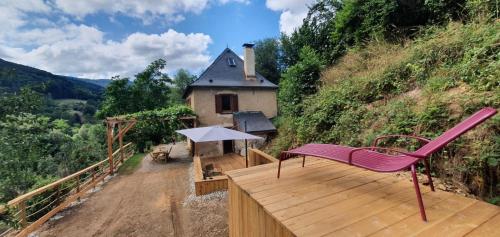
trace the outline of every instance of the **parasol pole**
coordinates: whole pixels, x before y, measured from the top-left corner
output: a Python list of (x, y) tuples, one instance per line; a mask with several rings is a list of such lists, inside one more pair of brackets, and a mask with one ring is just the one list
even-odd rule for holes
[[(248, 168), (248, 146), (247, 139), (245, 139), (245, 156), (246, 168)], [(245, 119), (244, 124), (244, 128), (246, 134), (247, 131), (247, 122)]]

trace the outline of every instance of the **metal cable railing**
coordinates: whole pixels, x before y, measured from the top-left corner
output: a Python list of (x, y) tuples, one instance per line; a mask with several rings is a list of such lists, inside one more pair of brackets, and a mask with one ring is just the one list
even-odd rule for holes
[[(110, 174), (110, 161), (106, 159), (79, 171), (42, 187), (20, 196), (10, 201), (4, 206), (0, 206), (0, 214), (3, 220), (5, 218), (11, 227), (0, 233), (0, 237), (10, 234), (13, 231), (18, 230), (17, 236), (26, 236), (57, 213), (85, 194), (91, 188), (95, 187), (99, 182), (103, 181), (106, 176)], [(135, 148), (130, 142), (113, 153), (111, 162), (116, 168), (133, 155)]]

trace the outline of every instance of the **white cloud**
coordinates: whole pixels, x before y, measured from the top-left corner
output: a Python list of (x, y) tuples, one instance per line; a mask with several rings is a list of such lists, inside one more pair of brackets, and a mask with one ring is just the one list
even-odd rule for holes
[[(208, 46), (211, 42), (210, 36), (201, 33), (193, 34), (185, 34), (170, 30), (161, 34), (153, 34), (135, 33), (130, 35), (122, 41), (105, 41), (103, 37), (104, 33), (95, 28), (83, 25), (68, 25), (60, 29), (47, 29), (56, 36), (53, 41), (42, 39), (43, 44), (31, 50), (25, 50), (18, 48), (0, 46), (0, 57), (16, 62), (32, 66), (55, 73), (90, 78), (109, 78), (114, 75), (131, 76), (145, 68), (151, 61), (161, 58), (166, 59), (168, 71), (174, 71), (180, 68), (186, 68), (194, 71), (199, 70), (207, 65), (210, 59), (207, 50)], [(30, 32), (26, 38), (36, 37), (45, 33), (41, 32)]]
[(48, 14), (52, 9), (42, 0), (2, 0), (0, 3), (0, 35), (3, 32), (9, 32), (27, 23), (26, 14), (29, 13)]
[(289, 34), (293, 32), (293, 30), (301, 26), (303, 20), (307, 15), (309, 5), (313, 4), (317, 0), (266, 0), (266, 6), (273, 11), (277, 11), (281, 12), (280, 19), (280, 31)]
[(225, 4), (231, 2), (246, 4), (249, 0), (197, 0), (175, 1), (168, 0), (130, 1), (123, 0), (109, 1), (94, 0), (82, 1), (56, 0), (0, 0), (0, 54), (0, 58), (35, 67), (58, 74), (92, 78), (109, 78), (114, 75), (131, 76), (144, 69), (151, 61), (161, 58), (166, 59), (169, 73), (184, 68), (194, 71), (199, 71), (208, 65), (210, 58), (208, 51), (208, 45), (213, 42), (209, 35), (198, 33), (184, 34), (171, 29), (159, 34), (132, 33), (120, 40), (107, 40), (107, 32), (100, 31), (98, 27), (75, 22), (75, 17), (82, 19), (87, 15), (102, 12), (107, 13), (111, 19), (117, 13), (141, 19), (145, 21), (160, 17), (167, 18), (172, 22), (183, 21), (185, 12), (199, 13), (210, 4)]
[(83, 20), (85, 16), (101, 12), (109, 14), (115, 14), (119, 13), (143, 20), (143, 22), (148, 24), (152, 22), (153, 19), (161, 18), (169, 22), (175, 23), (181, 18), (183, 13), (199, 13), (207, 7), (208, 0), (185, 0), (181, 1), (163, 0), (150, 0), (146, 1), (142, 0), (86, 0), (82, 1), (68, 0), (52, 0), (55, 7), (65, 13)]
[(65, 13), (83, 20), (85, 16), (101, 12), (114, 15), (118, 13), (140, 19), (146, 24), (150, 24), (157, 19), (161, 19), (169, 23), (177, 23), (184, 20), (184, 14), (189, 13), (199, 14), (208, 7), (211, 3), (225, 4), (232, 2), (248, 4), (249, 0), (169, 0), (83, 0), (50, 0), (55, 7)]

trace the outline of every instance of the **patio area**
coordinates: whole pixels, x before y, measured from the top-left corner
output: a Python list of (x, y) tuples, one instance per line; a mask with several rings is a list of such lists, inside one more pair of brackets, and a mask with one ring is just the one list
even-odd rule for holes
[(500, 236), (500, 207), (491, 204), (444, 191), (431, 192), (429, 186), (422, 186), (423, 201), (428, 215), (428, 222), (422, 222), (411, 179), (398, 177), (393, 174), (378, 173), (336, 162), (316, 158), (308, 157), (304, 169), (302, 165), (302, 159), (291, 159), (283, 162), (280, 179), (276, 179), (277, 163), (269, 164), (226, 172), (229, 178), (228, 184), (229, 192), (229, 236), (407, 236)]
[[(245, 168), (245, 158), (239, 155), (233, 153), (229, 153), (224, 155), (220, 157), (214, 157), (206, 158), (194, 157), (193, 161), (194, 163), (194, 179), (195, 183), (196, 195), (202, 195), (217, 191), (227, 190), (227, 175), (225, 175), (225, 172), (233, 170)], [(213, 168), (211, 173), (214, 175), (207, 175), (205, 171), (205, 178), (204, 176), (204, 171), (208, 165)]]

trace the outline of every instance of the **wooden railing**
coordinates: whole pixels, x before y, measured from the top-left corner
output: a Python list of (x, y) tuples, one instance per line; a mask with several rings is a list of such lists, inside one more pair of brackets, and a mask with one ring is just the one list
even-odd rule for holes
[(248, 159), (248, 166), (250, 167), (265, 164), (269, 163), (278, 162), (278, 159), (257, 149), (255, 149), (251, 148), (250, 150), (249, 148)]
[[(20, 196), (10, 201), (4, 206), (0, 206), (0, 213), (8, 217), (14, 229), (20, 229), (16, 236), (26, 236), (48, 220), (53, 216), (76, 200), (78, 200), (91, 188), (93, 188), (107, 176), (110, 174), (110, 163), (108, 158), (79, 171), (42, 187)], [(134, 148), (131, 142), (124, 146), (113, 153), (112, 157), (114, 167), (117, 167), (134, 154)]]

